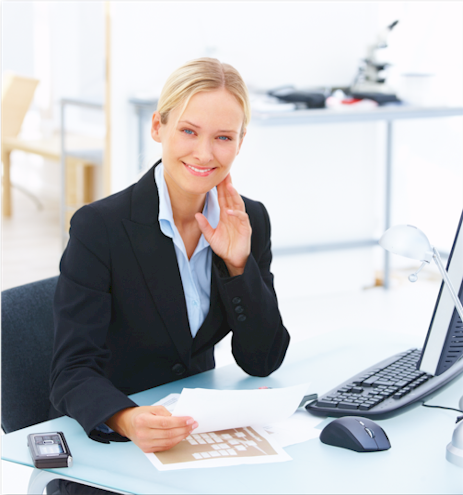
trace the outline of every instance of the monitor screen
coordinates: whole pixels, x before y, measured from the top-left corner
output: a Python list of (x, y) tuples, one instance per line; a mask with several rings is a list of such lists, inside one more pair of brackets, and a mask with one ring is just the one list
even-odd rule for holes
[[(439, 375), (445, 372), (463, 356), (463, 323), (458, 314), (451, 296), (444, 282), (442, 282), (423, 349), (420, 361), (418, 365), (419, 369), (433, 375)], [(450, 279), (459, 298), (463, 303), (463, 229), (462, 225), (463, 217), (462, 212), (455, 238), (446, 268)]]

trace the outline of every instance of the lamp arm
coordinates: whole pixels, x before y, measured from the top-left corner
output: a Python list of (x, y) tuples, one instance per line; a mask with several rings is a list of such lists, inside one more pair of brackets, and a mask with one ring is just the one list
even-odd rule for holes
[(443, 265), (439, 254), (436, 248), (432, 246), (433, 254), (433, 258), (444, 280), (452, 298), (456, 309), (459, 315), (461, 320), (463, 321), (463, 307), (458, 297), (445, 269)]

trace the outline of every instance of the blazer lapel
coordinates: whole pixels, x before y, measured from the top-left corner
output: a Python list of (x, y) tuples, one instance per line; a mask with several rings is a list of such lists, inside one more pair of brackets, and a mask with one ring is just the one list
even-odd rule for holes
[(173, 242), (160, 231), (158, 220), (159, 202), (158, 193), (154, 178), (154, 167), (152, 167), (133, 188), (131, 220), (124, 219), (123, 223), (132, 245), (134, 252), (142, 271), (144, 279), (148, 287), (155, 306), (161, 317), (184, 364), (188, 367), (190, 358), (190, 353), (193, 339), (190, 331), (184, 294)]

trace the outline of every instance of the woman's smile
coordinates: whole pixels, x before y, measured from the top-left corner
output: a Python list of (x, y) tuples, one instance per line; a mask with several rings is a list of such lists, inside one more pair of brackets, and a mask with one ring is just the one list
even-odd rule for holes
[(213, 173), (215, 169), (215, 167), (210, 167), (208, 168), (204, 167), (200, 167), (194, 166), (184, 162), (182, 162), (186, 169), (193, 175), (201, 177), (207, 177)]

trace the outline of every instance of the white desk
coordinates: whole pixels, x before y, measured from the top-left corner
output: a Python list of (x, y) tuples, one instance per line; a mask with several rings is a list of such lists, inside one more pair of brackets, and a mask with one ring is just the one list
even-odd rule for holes
[[(65, 477), (121, 492), (138, 493), (352, 493), (423, 493), (450, 494), (463, 492), (463, 470), (445, 459), (446, 445), (450, 442), (457, 412), (419, 407), (398, 416), (379, 422), (389, 436), (392, 447), (389, 451), (370, 453), (359, 453), (324, 445), (317, 439), (288, 447), (287, 451), (293, 460), (286, 463), (237, 466), (233, 467), (160, 472), (155, 469), (140, 450), (132, 443), (105, 445), (91, 441), (76, 422), (66, 417), (47, 422), (3, 436), (2, 458), (9, 461), (32, 466), (26, 444), (27, 433), (58, 430), (64, 431), (74, 458), (73, 468), (36, 471), (28, 492), (38, 494), (52, 477)], [(230, 365), (131, 396), (139, 405), (148, 405), (173, 392), (180, 392), (183, 387), (235, 389), (248, 389), (263, 386), (280, 387), (311, 381), (313, 391), (324, 393), (359, 371), (393, 354), (423, 344), (413, 339), (387, 335), (372, 340), (373, 333), (340, 331), (306, 340), (291, 347), (282, 367), (268, 378), (249, 377), (235, 365)], [(461, 377), (431, 401), (435, 404), (455, 406), (463, 390), (463, 377)]]

